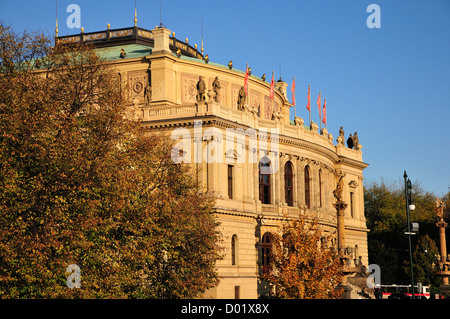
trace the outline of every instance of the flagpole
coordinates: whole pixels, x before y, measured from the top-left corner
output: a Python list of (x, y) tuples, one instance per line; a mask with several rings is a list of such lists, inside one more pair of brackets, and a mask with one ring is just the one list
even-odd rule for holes
[[(247, 84), (247, 95), (249, 95), (249, 77), (248, 75)], [(248, 73), (248, 61), (246, 64), (246, 73)], [(248, 98), (247, 104), (249, 104), (249, 100)]]
[[(311, 105), (309, 105), (309, 116), (310, 128), (311, 130), (311, 125), (312, 121), (311, 116)], [(310, 84), (308, 88), (309, 88), (309, 94), (310, 92)], [(310, 103), (310, 100), (309, 101)]]
[[(293, 101), (294, 105), (294, 121), (295, 123), (296, 113), (296, 107), (295, 103), (296, 105), (295, 101)], [(293, 89), (294, 97), (295, 99), (295, 85)], [(294, 86), (295, 84), (295, 77), (294, 75), (293, 80)]]
[[(272, 103), (272, 113), (274, 113), (274, 98), (275, 94), (273, 94)], [(272, 76), (272, 80), (274, 80), (274, 71), (273, 69)]]
[[(321, 126), (322, 119), (321, 112), (321, 107), (319, 103), (318, 107), (319, 105), (318, 110), (319, 108), (319, 134), (321, 130), (322, 129)], [(320, 104), (321, 101), (321, 93), (319, 90), (319, 98), (318, 100)]]

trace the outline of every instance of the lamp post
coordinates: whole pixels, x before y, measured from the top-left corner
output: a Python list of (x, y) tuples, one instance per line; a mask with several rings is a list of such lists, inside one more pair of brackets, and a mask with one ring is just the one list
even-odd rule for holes
[(411, 191), (412, 187), (411, 182), (407, 177), (408, 177), (405, 170), (403, 175), (405, 183), (405, 196), (406, 202), (407, 224), (408, 230), (407, 234), (409, 239), (409, 244), (410, 266), (411, 279), (412, 295), (412, 299), (414, 299), (414, 278), (413, 271), (412, 250), (411, 236), (412, 234), (411, 230), (410, 217), (410, 210), (414, 210), (415, 208), (416, 207), (412, 204), (411, 195)]

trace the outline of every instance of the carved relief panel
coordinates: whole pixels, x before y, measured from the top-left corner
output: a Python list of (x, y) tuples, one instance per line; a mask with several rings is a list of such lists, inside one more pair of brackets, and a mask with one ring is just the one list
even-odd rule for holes
[(272, 119), (272, 112), (273, 114), (272, 105), (272, 101), (268, 96), (264, 96), (264, 119)]
[(256, 108), (258, 116), (261, 116), (261, 93), (253, 90), (250, 90), (250, 107)]
[(148, 71), (132, 71), (127, 73), (127, 102), (130, 104), (137, 104), (144, 103), (144, 97), (145, 87), (149, 82)]
[(190, 74), (182, 74), (181, 77), (181, 99), (183, 103), (190, 102), (195, 103), (196, 101), (197, 90), (196, 87), (197, 81), (198, 83), (199, 76), (194, 75)]

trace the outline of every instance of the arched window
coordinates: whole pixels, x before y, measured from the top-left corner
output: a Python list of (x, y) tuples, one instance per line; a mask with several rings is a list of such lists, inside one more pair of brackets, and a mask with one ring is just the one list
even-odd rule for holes
[(231, 242), (231, 264), (233, 265), (237, 265), (238, 263), (238, 239), (236, 234), (235, 233), (232, 237)]
[(265, 157), (260, 160), (259, 167), (259, 198), (262, 204), (270, 204), (271, 202), (271, 186), (270, 163), (270, 159), (266, 157)]
[(271, 256), (270, 256), (272, 248), (271, 234), (267, 232), (263, 235), (262, 239), (261, 248), (261, 255), (262, 259), (261, 261), (262, 269), (263, 273), (268, 272), (270, 272), (272, 269)]
[(323, 189), (322, 191), (323, 187), (323, 184), (322, 186), (323, 180), (323, 174), (322, 170), (319, 170), (319, 207), (322, 207), (323, 203), (322, 204), (323, 197), (323, 193), (322, 195)]
[(304, 170), (304, 175), (305, 193), (305, 204), (307, 208), (310, 208), (311, 204), (311, 185), (310, 174), (310, 170), (309, 166), (306, 166)]
[(285, 201), (288, 206), (293, 206), (293, 169), (292, 162), (288, 161), (285, 166), (284, 176), (285, 186)]

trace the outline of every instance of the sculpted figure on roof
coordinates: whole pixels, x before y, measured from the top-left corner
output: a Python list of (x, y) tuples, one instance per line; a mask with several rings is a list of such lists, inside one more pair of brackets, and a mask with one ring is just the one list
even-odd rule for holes
[(357, 132), (355, 132), (353, 136), (353, 143), (355, 150), (357, 150), (361, 149), (361, 145), (359, 143), (359, 138), (357, 134)]
[(338, 135), (337, 140), (338, 144), (345, 146), (344, 145), (345, 140), (344, 135), (344, 131), (342, 126), (341, 125), (339, 132), (339, 137)]
[(348, 148), (353, 149), (354, 143), (353, 137), (351, 133), (349, 137), (347, 140), (347, 144)]

